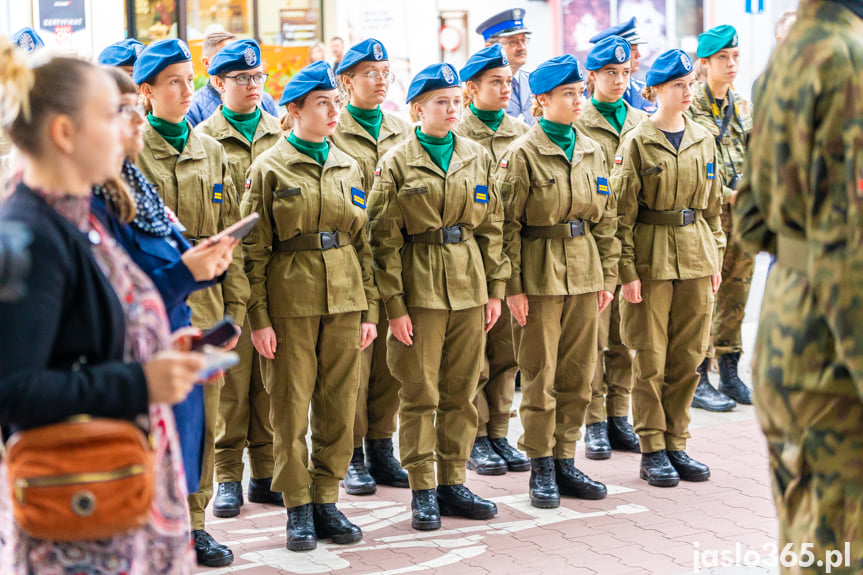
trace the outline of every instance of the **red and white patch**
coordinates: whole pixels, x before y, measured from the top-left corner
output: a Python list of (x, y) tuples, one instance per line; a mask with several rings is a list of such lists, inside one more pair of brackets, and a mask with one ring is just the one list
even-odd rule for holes
[(619, 155), (616, 155), (614, 159), (614, 163), (618, 165), (622, 164), (623, 160), (623, 156)]
[(245, 189), (250, 189), (252, 185), (252, 181), (251, 179), (247, 179), (245, 182)]
[(376, 176), (380, 176), (382, 172), (382, 168), (379, 166), (377, 167), (376, 167), (374, 175)]
[(505, 169), (509, 168), (508, 167), (508, 160), (506, 159), (502, 159), (499, 164), (499, 167)]

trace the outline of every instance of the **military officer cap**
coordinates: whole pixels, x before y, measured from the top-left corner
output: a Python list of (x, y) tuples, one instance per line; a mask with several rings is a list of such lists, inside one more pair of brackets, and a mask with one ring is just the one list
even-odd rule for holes
[(19, 47), (27, 52), (32, 52), (37, 48), (45, 46), (44, 42), (35, 30), (29, 27), (25, 27), (20, 30), (11, 36), (11, 41)]
[(207, 71), (210, 76), (215, 76), (233, 71), (244, 70), (250, 70), (261, 66), (261, 53), (259, 45), (255, 40), (249, 39), (245, 39), (229, 44), (217, 52), (213, 58)]
[(720, 25), (709, 30), (699, 35), (696, 55), (700, 58), (708, 58), (723, 49), (737, 47), (738, 45), (738, 35), (736, 30), (733, 26), (727, 25)]
[(337, 89), (336, 78), (331, 66), (326, 61), (317, 61), (307, 66), (294, 75), (291, 79), (285, 86), (280, 100), (278, 105), (286, 105), (299, 99), (312, 91), (327, 91)]
[(439, 63), (428, 66), (415, 75), (409, 87), (406, 100), (409, 104), (413, 99), (422, 94), (429, 91), (446, 88), (458, 87), (460, 82), (460, 78), (457, 71), (451, 64), (445, 63)]
[(373, 62), (388, 60), (388, 55), (386, 50), (382, 43), (375, 39), (371, 38), (357, 44), (349, 49), (342, 58), (336, 71), (337, 74), (341, 74), (347, 71), (354, 66), (362, 62), (368, 61)]
[(144, 44), (134, 38), (129, 38), (118, 42), (114, 43), (105, 48), (99, 55), (98, 60), (100, 64), (111, 66), (133, 66), (144, 48)]
[(139, 85), (152, 80), (165, 68), (176, 63), (191, 61), (191, 53), (186, 43), (180, 39), (165, 39), (152, 43), (143, 50), (135, 63), (133, 71), (133, 80)]
[(531, 92), (536, 95), (548, 93), (557, 86), (584, 81), (584, 74), (580, 62), (574, 57), (570, 55), (562, 55), (550, 59), (540, 64), (534, 71), (529, 74), (528, 81)]
[(523, 21), (526, 11), (520, 8), (516, 8), (503, 11), (487, 19), (476, 28), (476, 32), (482, 35), (486, 42), (494, 38), (500, 38), (520, 34), (531, 34), (530, 30), (526, 28)]
[(636, 23), (636, 18), (634, 16), (626, 22), (608, 28), (589, 39), (589, 42), (595, 44), (612, 35), (621, 37), (628, 42), (636, 45), (645, 43), (641, 38)]
[(466, 81), (471, 79), (488, 69), (501, 68), (509, 65), (509, 61), (505, 51), (499, 44), (492, 44), (482, 49), (471, 56), (459, 73), (460, 78)]
[(630, 44), (621, 37), (612, 35), (605, 38), (599, 41), (588, 54), (585, 65), (586, 70), (595, 71), (609, 64), (620, 64), (629, 60), (631, 55)]
[(654, 62), (646, 76), (646, 86), (654, 86), (686, 76), (692, 72), (693, 66), (691, 59), (684, 51), (677, 49), (673, 49), (662, 53)]

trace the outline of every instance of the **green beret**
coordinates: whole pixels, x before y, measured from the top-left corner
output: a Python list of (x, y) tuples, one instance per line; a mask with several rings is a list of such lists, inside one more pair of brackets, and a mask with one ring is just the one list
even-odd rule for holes
[(721, 25), (704, 32), (698, 36), (697, 58), (708, 58), (722, 49), (738, 47), (738, 35), (736, 30), (733, 26), (727, 25)]

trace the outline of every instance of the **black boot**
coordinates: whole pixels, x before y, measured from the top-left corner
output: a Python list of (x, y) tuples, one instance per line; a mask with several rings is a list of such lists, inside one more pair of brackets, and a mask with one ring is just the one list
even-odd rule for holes
[(366, 462), (367, 469), (377, 484), (409, 489), (408, 475), (394, 455), (393, 443), (391, 438), (375, 440), (365, 439), (367, 457)]
[(507, 464), (492, 448), (487, 436), (476, 437), (469, 459), (467, 463), (467, 468), (476, 472), (481, 475), (502, 475), (506, 473), (507, 469)]
[(314, 550), (317, 545), (316, 529), (312, 515), (312, 505), (311, 503), (289, 508), (288, 507), (287, 512), (288, 517), (286, 529), (287, 533), (287, 549), (293, 551), (303, 551)]
[(353, 495), (363, 495), (374, 494), (376, 491), (376, 483), (366, 467), (362, 446), (354, 449), (343, 483), (346, 493)]
[(640, 474), (641, 479), (647, 480), (649, 485), (661, 487), (673, 487), (678, 485), (680, 477), (677, 470), (671, 465), (666, 450), (660, 450), (655, 452), (647, 453), (643, 453), (641, 461)]
[(437, 490), (438, 505), (442, 516), (457, 516), (469, 519), (485, 520), (493, 517), (499, 513), (495, 503), (481, 498), (473, 493), (463, 484), (456, 485), (438, 485)]
[(611, 447), (608, 436), (607, 423), (603, 421), (586, 425), (584, 438), (585, 446), (585, 457), (594, 460), (603, 460), (611, 457)]
[(218, 484), (213, 504), (213, 513), (215, 517), (224, 518), (234, 517), (240, 514), (240, 509), (243, 504), (243, 495), (241, 482), (226, 482)]
[(582, 499), (595, 500), (606, 498), (607, 490), (605, 485), (599, 482), (594, 481), (587, 476), (575, 467), (573, 459), (554, 459), (556, 482), (561, 495), (574, 497)]
[(690, 458), (683, 450), (679, 451), (667, 451), (667, 457), (673, 467), (678, 473), (681, 480), (696, 482), (706, 481), (710, 476), (710, 470), (707, 466)]
[(197, 563), (202, 566), (211, 567), (223, 567), (232, 563), (234, 559), (233, 553), (227, 546), (220, 544), (213, 539), (211, 535), (204, 530), (193, 530), (192, 535), (196, 553)]
[(724, 394), (741, 404), (747, 405), (751, 405), (751, 394), (750, 390), (738, 376), (738, 364), (740, 357), (740, 352), (734, 352), (721, 355), (719, 359), (720, 383), (719, 390)]
[(490, 438), (489, 441), (492, 448), (506, 463), (508, 471), (514, 471), (518, 472), (530, 470), (531, 466), (530, 459), (511, 445), (505, 436), (501, 438)]
[(357, 526), (349, 521), (343, 513), (339, 511), (334, 503), (313, 503), (313, 516), (316, 535), (318, 539), (332, 539), (335, 544), (348, 544), (360, 541), (363, 538), (361, 529)]
[(438, 505), (436, 493), (434, 489), (426, 490), (412, 490), (412, 497), (411, 505), (412, 513), (412, 527), (417, 530), (435, 530), (441, 528), (441, 516)]
[(533, 507), (540, 508), (557, 508), (560, 504), (560, 496), (555, 477), (555, 467), (553, 463), (552, 457), (545, 457), (531, 459), (531, 474), (529, 482), (529, 492), (530, 502)]
[(699, 408), (714, 412), (724, 412), (732, 410), (736, 405), (735, 401), (721, 392), (716, 390), (710, 382), (707, 373), (710, 359), (706, 357), (696, 370), (699, 375), (699, 379), (691, 405), (695, 408)]
[(621, 451), (640, 452), (639, 442), (638, 438), (626, 416), (610, 416), (607, 418), (608, 430), (608, 439), (612, 449)]
[(275, 505), (284, 506), (283, 498), (281, 492), (276, 491), (272, 491), (272, 477), (260, 479), (251, 478), (248, 487), (248, 498), (250, 502)]

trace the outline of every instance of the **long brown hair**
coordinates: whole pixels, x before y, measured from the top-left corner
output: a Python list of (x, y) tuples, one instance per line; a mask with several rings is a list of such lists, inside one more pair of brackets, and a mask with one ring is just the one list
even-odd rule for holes
[[(108, 202), (113, 210), (120, 220), (128, 223), (135, 219), (136, 211), (136, 205), (133, 193), (122, 177), (118, 175), (105, 182), (102, 187)], [(121, 95), (137, 95), (138, 91), (137, 86), (127, 73), (114, 66), (101, 66), (100, 68), (106, 72), (116, 84)], [(136, 158), (130, 158), (133, 162)]]

